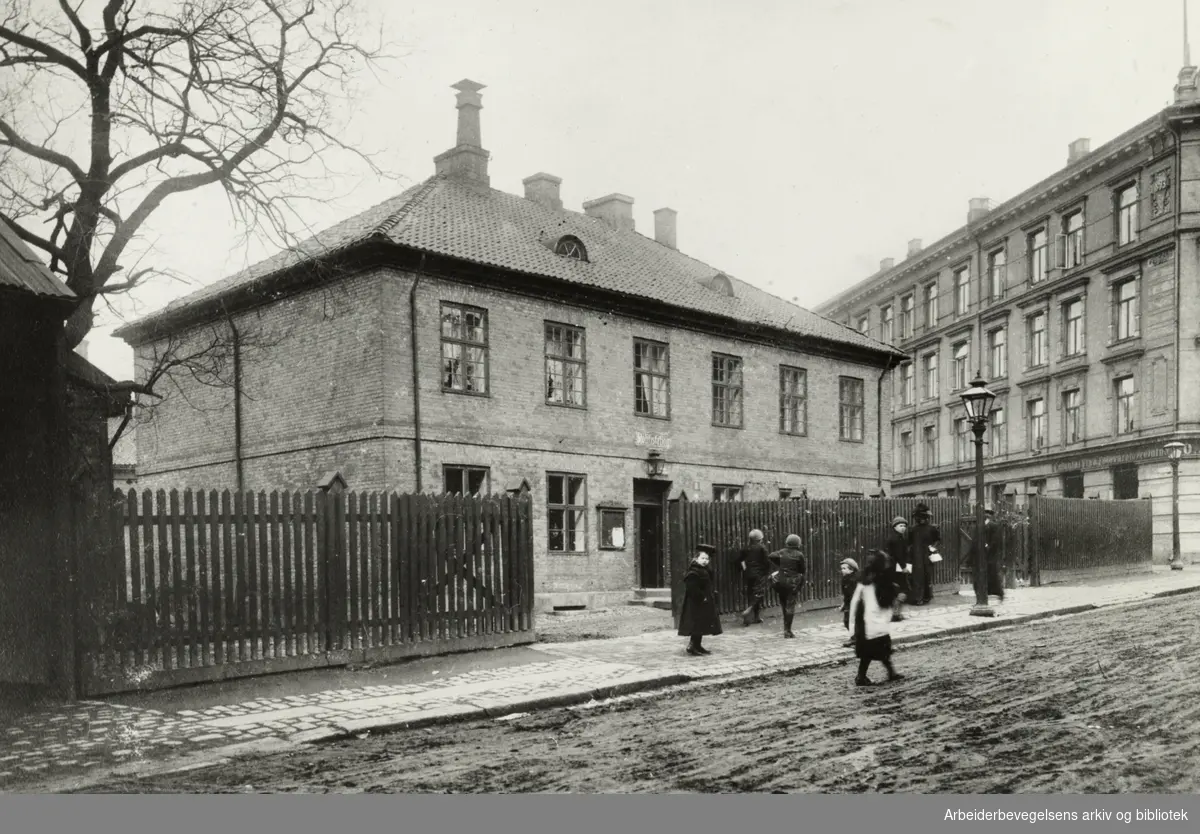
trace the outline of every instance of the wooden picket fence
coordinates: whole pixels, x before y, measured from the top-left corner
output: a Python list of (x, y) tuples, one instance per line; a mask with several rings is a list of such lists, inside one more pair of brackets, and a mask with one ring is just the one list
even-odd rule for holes
[(1143, 500), (1090, 500), (1037, 497), (1030, 501), (1029, 512), (1035, 579), (1039, 582), (1113, 569), (1150, 568), (1153, 556), (1153, 519), (1151, 502)]
[(96, 550), (110, 554), (80, 575), (79, 668), (82, 693), (92, 695), (292, 670), (533, 642), (533, 569), (529, 497), (474, 498), (379, 493), (159, 491), (115, 495), (108, 543)]

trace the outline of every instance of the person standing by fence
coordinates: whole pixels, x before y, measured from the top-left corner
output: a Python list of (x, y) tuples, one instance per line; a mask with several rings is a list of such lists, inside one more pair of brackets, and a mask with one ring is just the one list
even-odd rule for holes
[(854, 646), (853, 632), (851, 628), (850, 618), (851, 602), (859, 581), (859, 571), (857, 562), (850, 558), (845, 558), (840, 562), (841, 581), (843, 596), (843, 604), (841, 609), (844, 627), (851, 633), (846, 645)]
[(901, 515), (892, 519), (892, 527), (888, 535), (884, 548), (889, 560), (889, 569), (897, 591), (894, 606), (893, 621), (903, 621), (903, 602), (909, 598), (910, 590), (909, 578), (912, 570), (909, 558), (910, 545), (907, 520)]
[(771, 575), (772, 584), (779, 596), (783, 612), (784, 638), (795, 638), (791, 629), (797, 604), (805, 579), (806, 566), (804, 554), (801, 550), (801, 540), (798, 535), (792, 534), (787, 537), (784, 548), (769, 555), (768, 559), (776, 569)]
[(912, 605), (924, 605), (933, 600), (933, 563), (941, 560), (940, 554), (932, 558), (937, 553), (940, 540), (940, 529), (931, 523), (929, 506), (920, 502), (913, 511), (913, 526), (909, 532), (911, 573), (909, 579), (908, 603)]
[(755, 529), (749, 532), (749, 543), (737, 553), (737, 564), (741, 570), (748, 606), (742, 613), (742, 619), (745, 626), (755, 623), (761, 623), (760, 610), (764, 603), (767, 576), (771, 571), (771, 566), (766, 549), (762, 543), (764, 534), (759, 530)]
[(993, 509), (986, 509), (982, 543), (977, 540), (971, 542), (966, 563), (974, 569), (979, 546), (983, 547), (986, 565), (986, 578), (987, 594), (999, 597), (1000, 601), (1004, 602), (1005, 592), (1004, 580), (1001, 567), (1002, 547), (1000, 540), (1000, 529), (995, 523)]
[(712, 544), (697, 544), (698, 553), (693, 559), (684, 578), (685, 591), (680, 613), (678, 635), (690, 638), (686, 651), (690, 655), (696, 656), (711, 654), (702, 645), (702, 637), (709, 635), (718, 635), (722, 633), (713, 574), (709, 563), (715, 548)]
[(891, 662), (892, 646), (890, 633), (895, 586), (888, 572), (888, 558), (884, 552), (876, 550), (869, 554), (864, 565), (861, 578), (851, 602), (851, 609), (854, 625), (855, 654), (859, 659), (856, 686), (872, 686), (873, 682), (866, 676), (871, 662), (880, 661), (887, 671), (889, 681), (900, 680), (904, 677), (896, 672)]

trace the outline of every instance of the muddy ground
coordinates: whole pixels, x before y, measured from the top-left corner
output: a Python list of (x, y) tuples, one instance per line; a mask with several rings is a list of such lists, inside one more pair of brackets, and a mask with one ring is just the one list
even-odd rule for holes
[(348, 741), (141, 782), (111, 783), (98, 790), (114, 792), (704, 792), (1197, 793), (1200, 789), (1200, 600), (1188, 595), (1137, 608), (1119, 608), (930, 643), (897, 652), (896, 660), (907, 681), (857, 690), (848, 666), (710, 688), (691, 688), (597, 708), (552, 710), (506, 721), (482, 721)]

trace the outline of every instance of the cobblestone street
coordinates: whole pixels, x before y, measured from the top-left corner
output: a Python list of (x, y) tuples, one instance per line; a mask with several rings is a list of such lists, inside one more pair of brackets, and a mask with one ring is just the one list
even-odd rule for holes
[[(736, 678), (838, 662), (851, 656), (838, 614), (828, 611), (813, 614), (794, 640), (783, 640), (773, 621), (755, 627), (728, 626), (725, 633), (706, 642), (714, 654), (707, 658), (691, 658), (682, 651), (683, 641), (668, 629), (610, 638), (536, 644), (507, 659), (497, 654), (491, 667), (441, 675), (435, 669), (418, 682), (351, 685), (250, 699), (224, 701), (200, 687), (170, 693), (173, 709), (154, 709), (136, 705), (150, 695), (119, 697), (67, 706), (47, 706), (30, 713), (7, 712), (0, 719), (0, 791), (67, 790), (116, 773), (132, 774), (188, 764), (189, 758), (232, 756), (272, 743), (278, 746), (471, 717), (496, 716), (548, 706), (582, 702), (684, 682)], [(910, 610), (908, 619), (894, 628), (895, 639), (901, 643), (1104, 606), (1112, 606), (1200, 588), (1197, 573), (1165, 571), (1098, 584), (1019, 589), (989, 621), (969, 616), (965, 603)]]

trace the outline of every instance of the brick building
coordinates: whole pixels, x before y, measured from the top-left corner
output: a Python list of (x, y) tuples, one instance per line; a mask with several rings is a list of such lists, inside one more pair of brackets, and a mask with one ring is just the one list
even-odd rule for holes
[(1163, 444), (1176, 439), (1188, 445), (1180, 467), (1181, 550), (1187, 556), (1200, 556), (1200, 260), (1196, 244), (1200, 238), (1200, 102), (1196, 67), (1182, 69), (1172, 105), (1093, 151), (1085, 138), (1069, 144), (1067, 166), (998, 207), (983, 199), (971, 199), (966, 225), (928, 247), (911, 240), (905, 261), (883, 260), (878, 272), (816, 308), (821, 313), (901, 348), (909, 358), (894, 371), (896, 396), (889, 413), (895, 451), (889, 462), (896, 494), (968, 494), (974, 483), (974, 446), (959, 395), (979, 370), (997, 395), (986, 447), (989, 502), (1007, 493), (1114, 499), (1153, 499), (1156, 552), (1162, 559), (1170, 554), (1172, 484)]
[(675, 211), (656, 210), (654, 238), (635, 232), (631, 197), (615, 194), (585, 203), (582, 214), (562, 207), (558, 178), (542, 173), (526, 178), (523, 197), (492, 189), (480, 137), (480, 84), (458, 83), (458, 144), (435, 159), (435, 176), (302, 245), (212, 285), (118, 332), (135, 348), (141, 376), (164, 357), (206, 356), (205, 372), (174, 372), (156, 388), (165, 397), (138, 425), (138, 487), (312, 488), (325, 472), (340, 471), (351, 489), (439, 492), (530, 490), (534, 506), (535, 568), (539, 605), (598, 604), (625, 599), (633, 588), (665, 586), (666, 504), (672, 498), (739, 500), (867, 495), (887, 487), (882, 461), (891, 454), (881, 427), (887, 368), (902, 357), (894, 348), (754, 288), (677, 250)]

